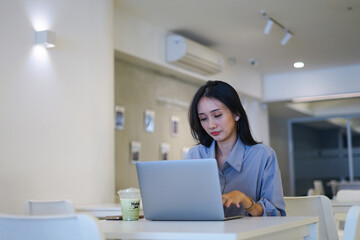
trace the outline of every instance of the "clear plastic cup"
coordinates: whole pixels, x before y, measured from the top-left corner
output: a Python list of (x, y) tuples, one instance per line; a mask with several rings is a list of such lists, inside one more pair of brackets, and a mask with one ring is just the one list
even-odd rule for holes
[(139, 219), (140, 199), (140, 190), (136, 188), (127, 188), (129, 189), (119, 190), (118, 192), (120, 199), (121, 208), (122, 214), (122, 219), (126, 221), (132, 221), (137, 220)]

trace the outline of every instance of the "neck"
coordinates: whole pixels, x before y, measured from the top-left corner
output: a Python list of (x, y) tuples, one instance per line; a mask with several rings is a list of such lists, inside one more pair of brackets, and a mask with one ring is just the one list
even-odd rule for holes
[(237, 138), (233, 138), (235, 139), (231, 139), (231, 141), (221, 142), (216, 142), (216, 146), (215, 151), (216, 155), (216, 159), (218, 163), (220, 169), (222, 169), (222, 167), (225, 161), (226, 161), (235, 145), (237, 141)]
[(219, 154), (222, 156), (227, 156), (227, 158), (230, 154), (232, 150), (236, 143), (236, 141), (231, 141), (233, 142), (225, 142), (227, 143), (218, 142), (216, 143), (218, 155)]

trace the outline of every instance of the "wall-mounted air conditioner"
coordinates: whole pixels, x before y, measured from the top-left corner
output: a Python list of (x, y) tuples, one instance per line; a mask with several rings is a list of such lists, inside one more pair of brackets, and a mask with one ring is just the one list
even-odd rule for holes
[(223, 61), (222, 56), (210, 49), (206, 47), (184, 37), (176, 34), (171, 34), (166, 37), (166, 61), (168, 62), (205, 75), (210, 75), (218, 73), (222, 70), (223, 65)]

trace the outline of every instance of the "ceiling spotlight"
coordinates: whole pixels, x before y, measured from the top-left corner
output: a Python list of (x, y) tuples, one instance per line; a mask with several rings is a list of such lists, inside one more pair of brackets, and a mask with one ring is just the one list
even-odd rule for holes
[(256, 59), (251, 58), (250, 57), (248, 61), (251, 66), (253, 66), (257, 67), (259, 63), (257, 62), (259, 61), (254, 60)]
[(296, 62), (293, 64), (294, 68), (303, 68), (304, 67), (304, 63), (302, 62)]
[(267, 34), (269, 34), (271, 30), (274, 23), (274, 21), (272, 19), (268, 18), (267, 23), (264, 29), (264, 33)]
[(266, 18), (267, 22), (266, 27), (265, 25), (264, 32), (265, 34), (269, 34), (274, 24), (278, 26), (279, 27), (284, 30), (285, 34), (285, 35), (281, 41), (282, 46), (283, 45), (286, 45), (288, 41), (292, 38), (293, 34), (293, 33), (288, 30), (287, 29), (286, 27), (277, 21), (273, 18), (268, 15), (265, 11), (261, 10), (260, 13)]
[(232, 57), (231, 56), (228, 60), (231, 65), (237, 64), (236, 63), (236, 58)]
[(282, 46), (283, 45), (286, 45), (288, 41), (292, 38), (292, 33), (286, 30), (283, 31), (285, 31), (285, 35), (281, 41)]

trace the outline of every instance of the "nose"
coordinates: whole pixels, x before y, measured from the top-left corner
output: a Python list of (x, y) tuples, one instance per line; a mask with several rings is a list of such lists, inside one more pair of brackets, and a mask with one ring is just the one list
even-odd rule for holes
[(211, 118), (209, 118), (209, 126), (208, 124), (209, 129), (213, 129), (217, 128), (217, 124), (215, 120)]

